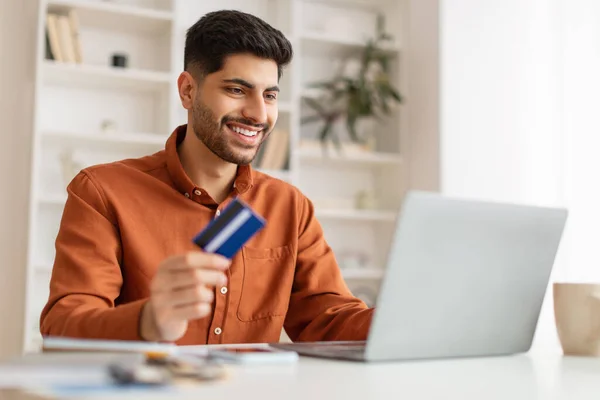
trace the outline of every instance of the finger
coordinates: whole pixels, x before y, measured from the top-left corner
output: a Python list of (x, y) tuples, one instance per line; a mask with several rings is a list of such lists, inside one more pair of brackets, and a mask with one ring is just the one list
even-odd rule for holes
[(182, 289), (192, 287), (199, 285), (205, 285), (211, 287), (226, 285), (228, 280), (226, 274), (220, 271), (201, 269), (196, 269), (194, 270), (185, 270), (173, 271), (168, 275), (164, 275), (162, 279), (158, 282), (154, 288), (156, 292), (166, 292), (178, 289)]
[(169, 259), (165, 262), (163, 270), (183, 270), (193, 268), (201, 268), (214, 269), (223, 271), (229, 268), (231, 261), (221, 255), (202, 252), (189, 252), (184, 255), (180, 255)]
[(214, 294), (212, 290), (202, 285), (195, 286), (184, 289), (171, 291), (166, 296), (161, 296), (160, 300), (161, 307), (175, 307), (198, 303), (211, 303), (214, 299)]
[(192, 267), (212, 268), (224, 271), (224, 270), (228, 269), (232, 261), (218, 254), (214, 254), (203, 252), (188, 252), (185, 257), (187, 264)]
[(207, 316), (211, 314), (212, 309), (211, 305), (207, 303), (196, 303), (194, 304), (190, 304), (174, 308), (171, 314), (174, 319), (183, 320), (189, 320), (202, 318)]

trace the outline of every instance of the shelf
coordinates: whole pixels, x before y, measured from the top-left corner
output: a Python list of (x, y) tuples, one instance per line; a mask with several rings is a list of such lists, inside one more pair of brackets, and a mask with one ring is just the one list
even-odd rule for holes
[(371, 11), (380, 11), (383, 6), (384, 8), (386, 0), (304, 0), (308, 3), (317, 3), (321, 5), (328, 5), (337, 7), (361, 9)]
[[(367, 40), (361, 40), (349, 37), (336, 36), (326, 33), (305, 31), (300, 36), (303, 51), (309, 54), (315, 54), (320, 56), (343, 55), (347, 55), (361, 51), (366, 47)], [(397, 46), (391, 45), (385, 45), (380, 48), (387, 53), (396, 53), (400, 50)]]
[(62, 63), (48, 60), (44, 60), (44, 82), (47, 84), (55, 84), (69, 86), (77, 88), (120, 89), (126, 89), (138, 91), (156, 91), (167, 88), (173, 83), (169, 73), (121, 68), (80, 64)]
[(73, 132), (59, 131), (43, 131), (42, 136), (43, 140), (74, 147), (81, 147), (92, 146), (94, 150), (100, 147), (113, 148), (118, 144), (120, 148), (127, 147), (134, 147), (138, 148), (143, 147), (150, 149), (160, 150), (164, 147), (168, 137), (164, 137), (156, 134), (144, 133), (106, 133), (86, 134)]
[(382, 269), (370, 268), (359, 269), (357, 268), (347, 269), (341, 268), (342, 274), (345, 279), (372, 279), (374, 280), (383, 278), (384, 272)]
[(136, 6), (106, 2), (85, 0), (48, 0), (48, 12), (66, 13), (70, 8), (76, 10), (81, 27), (95, 27), (110, 30), (116, 30), (131, 31), (141, 33), (158, 33), (166, 31), (170, 26), (174, 19), (174, 15), (172, 12)]
[(317, 217), (321, 219), (333, 219), (353, 221), (380, 222), (394, 222), (396, 218), (396, 213), (389, 211), (365, 210), (348, 210), (340, 209), (342, 210), (330, 209), (323, 209), (319, 210), (316, 210)]
[[(51, 275), (57, 228), (68, 197), (65, 187), (72, 172), (91, 165), (150, 153), (163, 149), (168, 137), (164, 134), (187, 120), (186, 110), (182, 109), (176, 88), (178, 71), (186, 29), (207, 9), (205, 1), (147, 0), (43, 0), (36, 31), (40, 41), (35, 62), (37, 66), (35, 116), (39, 126), (35, 129), (34, 152), (29, 213), (31, 233), (28, 238), (28, 252), (32, 257), (27, 264), (27, 300), (25, 333), (29, 349), (38, 349), (41, 337), (30, 322), (37, 322), (44, 293), (40, 289)], [(290, 132), (289, 169), (255, 169), (294, 185), (316, 197), (316, 215), (324, 226), (340, 234), (339, 243), (351, 244), (350, 250), (366, 254), (365, 263), (349, 260), (341, 266), (340, 274), (352, 289), (367, 298), (376, 298), (376, 286), (384, 276), (383, 264), (379, 263), (380, 241), (386, 241), (395, 224), (397, 212), (394, 205), (401, 194), (396, 190), (389, 191), (373, 179), (398, 181), (403, 186), (402, 173), (409, 160), (400, 147), (402, 130), (396, 118), (383, 124), (390, 146), (373, 147), (385, 153), (363, 153), (352, 146), (342, 157), (334, 151), (324, 158), (320, 144), (303, 146), (317, 132), (304, 128), (300, 121), (308, 109), (302, 98), (306, 84), (328, 78), (338, 55), (356, 55), (366, 48), (361, 32), (369, 33), (373, 16), (372, 9), (379, 8), (392, 18), (388, 26), (402, 18), (391, 11), (404, 9), (391, 0), (270, 0), (269, 18), (282, 30), (297, 49), (298, 58), (284, 73), (277, 107), (279, 112), (278, 126)], [(82, 64), (64, 63), (44, 59), (45, 12), (67, 13), (70, 9), (77, 12), (84, 55)], [(394, 81), (398, 80), (398, 71), (405, 71), (403, 35), (397, 34), (395, 47), (389, 48)], [(367, 189), (383, 210), (358, 210), (356, 194)], [(313, 16), (302, 12), (307, 1), (339, 5), (339, 14), (333, 9)], [(230, 1), (222, 4), (223, 8), (233, 8), (241, 2), (250, 13), (264, 14), (264, 2)], [(130, 55), (129, 69), (109, 66), (111, 55), (117, 51)], [(347, 35), (334, 28), (333, 17), (343, 17), (347, 10), (352, 22)], [(100, 126), (103, 119), (116, 120), (119, 132), (102, 132)], [(374, 240), (352, 241), (355, 235), (378, 235)], [(62, 156), (73, 154), (73, 168), (68, 168)], [(87, 104), (92, 111), (79, 113), (81, 104)]]
[(64, 207), (67, 199), (67, 193), (63, 194), (47, 194), (38, 196), (36, 201), (41, 205), (57, 207)]
[(351, 153), (344, 155), (340, 155), (336, 150), (332, 150), (327, 154), (323, 154), (323, 151), (307, 150), (298, 150), (296, 153), (302, 162), (321, 163), (352, 163), (383, 165), (394, 164), (398, 164), (402, 163), (402, 157), (398, 154), (375, 152), (371, 153), (367, 152), (363, 153)]

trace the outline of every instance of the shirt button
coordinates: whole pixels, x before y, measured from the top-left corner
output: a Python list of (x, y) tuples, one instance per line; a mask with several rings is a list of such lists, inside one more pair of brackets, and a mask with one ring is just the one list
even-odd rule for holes
[(216, 212), (216, 216), (219, 216), (220, 214), (220, 210), (217, 209)]
[(196, 189), (195, 191), (194, 189), (194, 193), (196, 196), (200, 196), (202, 194), (200, 190)]
[(228, 290), (227, 287), (222, 287), (220, 290), (220, 291), (222, 294), (226, 294)]
[(185, 197), (188, 198), (190, 197), (189, 193), (185, 192), (187, 193), (184, 193)]
[(215, 328), (214, 332), (216, 335), (220, 335), (222, 333), (222, 329), (218, 327), (216, 328)]

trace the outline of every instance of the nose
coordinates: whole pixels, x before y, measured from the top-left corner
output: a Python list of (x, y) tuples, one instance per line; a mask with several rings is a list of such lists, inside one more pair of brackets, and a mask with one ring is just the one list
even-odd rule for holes
[(267, 110), (265, 102), (262, 96), (253, 96), (252, 98), (248, 98), (247, 102), (246, 102), (242, 111), (242, 115), (246, 118), (251, 120), (257, 124), (262, 124), (267, 122)]

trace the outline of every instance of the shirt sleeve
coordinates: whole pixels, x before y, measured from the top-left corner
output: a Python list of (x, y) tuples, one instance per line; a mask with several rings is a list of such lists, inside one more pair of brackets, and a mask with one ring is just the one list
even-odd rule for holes
[(67, 188), (68, 195), (55, 244), (56, 252), (50, 284), (49, 298), (40, 316), (40, 330), (43, 336), (65, 336), (79, 338), (112, 339), (121, 340), (142, 340), (139, 333), (140, 312), (146, 300), (140, 300), (122, 305), (115, 304), (120, 292), (123, 281), (120, 265), (121, 257), (121, 245), (116, 218), (110, 214), (102, 194), (89, 171), (84, 170), (77, 175)]
[(315, 216), (313, 203), (304, 196), (301, 196), (299, 214), (299, 227), (298, 248), (296, 269), (290, 302), (284, 325), (286, 332), (292, 341), (366, 340), (373, 312), (363, 301), (353, 296), (342, 277), (333, 252), (324, 237), (323, 229)]

